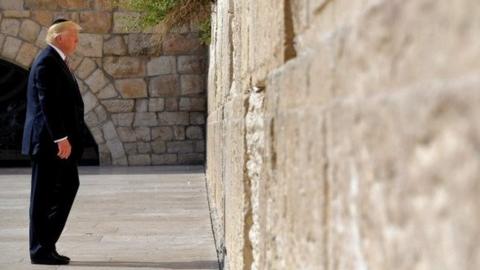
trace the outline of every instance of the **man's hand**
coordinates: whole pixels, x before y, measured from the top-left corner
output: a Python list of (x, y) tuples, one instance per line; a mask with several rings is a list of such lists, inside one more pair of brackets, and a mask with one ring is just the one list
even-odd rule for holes
[(58, 153), (57, 156), (62, 159), (68, 159), (71, 153), (71, 146), (68, 140), (69, 139), (67, 139), (57, 142), (58, 149)]

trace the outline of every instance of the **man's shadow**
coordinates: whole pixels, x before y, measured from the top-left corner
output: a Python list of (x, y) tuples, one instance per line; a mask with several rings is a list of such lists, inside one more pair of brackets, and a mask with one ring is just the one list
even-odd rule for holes
[(219, 269), (218, 261), (202, 261), (180, 262), (143, 262), (121, 261), (71, 261), (70, 265), (74, 266), (85, 267), (107, 267), (120, 268), (124, 267), (135, 268), (157, 268), (180, 269)]

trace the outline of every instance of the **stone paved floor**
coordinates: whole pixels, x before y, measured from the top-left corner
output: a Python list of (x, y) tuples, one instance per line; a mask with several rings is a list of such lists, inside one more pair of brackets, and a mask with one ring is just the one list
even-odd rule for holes
[(58, 251), (71, 257), (72, 261), (69, 266), (39, 266), (30, 264), (28, 253), (28, 204), (30, 189), (30, 169), (0, 169), (0, 269), (20, 270), (25, 269), (82, 269), (86, 270), (105, 269), (218, 269), (217, 260), (208, 209), (203, 167), (135, 167), (109, 168), (81, 167), (80, 172), (80, 188), (67, 225), (57, 245)]

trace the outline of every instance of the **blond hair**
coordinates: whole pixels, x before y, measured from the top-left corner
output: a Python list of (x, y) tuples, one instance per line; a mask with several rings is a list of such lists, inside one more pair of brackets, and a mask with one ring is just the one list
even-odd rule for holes
[(55, 38), (62, 34), (63, 33), (69, 30), (74, 30), (79, 31), (83, 29), (76, 23), (72, 21), (65, 21), (58, 23), (54, 24), (49, 28), (47, 32), (46, 39), (45, 39), (47, 43), (55, 43)]

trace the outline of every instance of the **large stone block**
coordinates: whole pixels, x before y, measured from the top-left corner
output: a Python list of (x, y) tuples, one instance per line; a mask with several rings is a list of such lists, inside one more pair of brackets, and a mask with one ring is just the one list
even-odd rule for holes
[(89, 8), (89, 1), (79, 0), (57, 0), (57, 2), (59, 6), (60, 9), (67, 10), (71, 10), (84, 9)]
[(23, 9), (24, 1), (22, 0), (3, 0), (1, 1), (0, 2), (0, 10), (21, 10)]
[(112, 11), (112, 10), (114, 6), (113, 2), (110, 0), (94, 0), (93, 6), (95, 10), (108, 11)]
[(203, 131), (201, 127), (197, 126), (188, 126), (186, 130), (186, 138), (192, 140), (198, 139), (202, 139), (204, 138), (203, 133)]
[(97, 93), (97, 97), (100, 99), (108, 99), (113, 98), (118, 96), (118, 94), (113, 85), (112, 84), (108, 84), (107, 86), (102, 89)]
[(21, 25), (20, 31), (19, 33), (19, 37), (27, 41), (32, 42), (36, 41), (36, 40), (41, 29), (40, 25), (39, 25), (35, 22), (31, 20), (24, 20)]
[(3, 12), (3, 15), (7, 18), (26, 18), (30, 17), (30, 11), (16, 10), (7, 10)]
[(168, 125), (166, 126), (175, 125), (188, 125), (188, 113), (184, 112), (160, 112), (162, 113), (158, 113), (158, 124), (161, 125)]
[(41, 10), (32, 10), (31, 13), (32, 19), (37, 22), (41, 25), (46, 27), (50, 26), (53, 21), (53, 14), (51, 11)]
[(161, 98), (150, 98), (149, 100), (148, 111), (153, 112), (157, 112), (164, 111), (165, 107), (165, 99)]
[(123, 37), (118, 35), (114, 35), (109, 39), (105, 41), (104, 42), (104, 46), (103, 50), (105, 55), (118, 55), (116, 56), (126, 55), (128, 51), (128, 49), (126, 45)]
[(18, 32), (19, 34), (20, 26), (20, 21), (17, 19), (6, 19), (6, 18), (1, 21), (0, 29), (3, 34), (6, 34), (12, 36), (17, 36)]
[(8, 36), (7, 37), (4, 44), (2, 52), (2, 56), (11, 59), (15, 59), (16, 56), (18, 52), (21, 47), (22, 43), (22, 41), (16, 38), (15, 38)]
[(140, 32), (140, 31), (139, 27), (137, 27), (133, 26), (131, 22), (135, 20), (138, 16), (141, 16), (137, 13), (133, 12), (114, 12), (113, 17), (113, 33), (136, 33)]
[(180, 111), (199, 111), (199, 112), (207, 110), (206, 109), (206, 102), (205, 98), (181, 98), (179, 103)]
[(162, 52), (161, 45), (157, 37), (153, 35), (149, 34), (128, 34), (128, 50), (130, 55), (134, 55), (138, 56), (143, 55), (148, 55), (157, 56)]
[(116, 88), (124, 98), (138, 98), (147, 97), (147, 93), (146, 84), (144, 80), (142, 79), (125, 79), (121, 80), (116, 80), (115, 82), (115, 86)]
[(156, 113), (136, 113), (134, 122), (134, 126), (137, 127), (148, 127), (157, 126), (158, 124)]
[(112, 16), (110, 12), (96, 12), (86, 11), (80, 13), (79, 18), (80, 25), (82, 26), (84, 32), (93, 33), (110, 33), (112, 26)]
[[(33, 10), (40, 10), (44, 9), (51, 10), (55, 10), (57, 7), (58, 1), (54, 0), (24, 0), (24, 5), (26, 9)], [(22, 1), (17, 1), (20, 2)]]
[(168, 111), (172, 112), (174, 111), (178, 111), (178, 102), (177, 98), (166, 98), (165, 101), (165, 110)]
[(95, 96), (94, 94), (89, 91), (86, 92), (86, 93), (82, 95), (82, 96), (84, 103), (84, 109), (87, 114), (89, 112), (98, 105), (98, 100)]
[(183, 141), (181, 142), (167, 142), (167, 149), (168, 153), (193, 153), (194, 151), (195, 144), (193, 142), (189, 141)]
[(109, 82), (108, 78), (105, 75), (101, 69), (98, 69), (92, 73), (85, 81), (85, 82), (90, 88), (94, 93), (96, 93), (108, 84)]
[(95, 62), (89, 58), (84, 58), (84, 60), (80, 63), (79, 67), (75, 70), (75, 73), (77, 77), (83, 80), (93, 73), (97, 66)]
[(129, 155), (128, 158), (128, 164), (132, 166), (149, 165), (151, 164), (151, 159), (150, 155), (143, 154), (140, 154), (136, 155)]
[(134, 100), (114, 99), (116, 100), (102, 100), (101, 102), (105, 107), (107, 111), (114, 113), (132, 112), (134, 107)]
[(162, 56), (160, 57), (153, 58), (147, 63), (148, 76), (163, 75), (170, 74), (174, 74), (176, 71), (176, 61), (175, 57), (169, 56)]
[(193, 125), (204, 125), (205, 123), (205, 113), (197, 112), (191, 112), (190, 115), (190, 124)]
[(176, 164), (177, 160), (177, 155), (175, 154), (164, 154), (160, 155), (154, 154), (152, 156), (152, 164), (155, 165), (167, 165)]
[(162, 141), (166, 141), (171, 140), (174, 138), (173, 135), (172, 127), (154, 127), (156, 128), (152, 128), (152, 139), (154, 140), (158, 139)]
[(112, 114), (111, 115), (112, 121), (116, 126), (125, 127), (129, 127), (132, 125), (135, 113), (114, 113)]
[(82, 55), (88, 57), (102, 57), (103, 55), (103, 37), (100, 35), (94, 34), (80, 33), (79, 36), (79, 41), (77, 51)]
[(175, 34), (168, 34), (163, 43), (163, 54), (168, 55), (184, 55), (189, 54), (198, 53), (204, 50), (204, 48), (197, 37), (190, 37), (185, 35)]
[(201, 153), (189, 153), (183, 154), (185, 153), (181, 153), (179, 154), (178, 155), (178, 162), (181, 164), (189, 164), (200, 165), (204, 164), (205, 160), (205, 155)]
[(16, 60), (16, 62), (24, 66), (25, 67), (29, 67), (38, 53), (38, 48), (31, 44), (27, 43), (23, 43), (23, 44), (20, 49), (15, 60)]
[(186, 130), (185, 126), (175, 126), (173, 127), (174, 139), (177, 141), (182, 141), (186, 139)]
[(150, 97), (180, 96), (180, 87), (179, 83), (178, 76), (174, 75), (163, 75), (151, 79), (150, 81), (149, 88)]
[(134, 130), (130, 127), (119, 127), (117, 128), (119, 139), (123, 142), (136, 142), (137, 140), (137, 138)]
[(166, 153), (166, 145), (165, 141), (164, 141), (160, 139), (156, 139), (158, 140), (154, 140), (151, 144), (153, 151), (153, 153), (157, 154), (161, 154)]
[(189, 55), (185, 55), (187, 56), (179, 56), (178, 59), (178, 72), (182, 74), (198, 74), (205, 73), (206, 61), (204, 56), (199, 56), (195, 55), (191, 56)]
[(135, 57), (103, 57), (103, 64), (104, 70), (114, 78), (138, 77), (145, 76), (145, 64), (142, 59)]
[(205, 89), (204, 76), (200, 75), (181, 75), (181, 91), (182, 95), (196, 95), (201, 94), (205, 92)]

